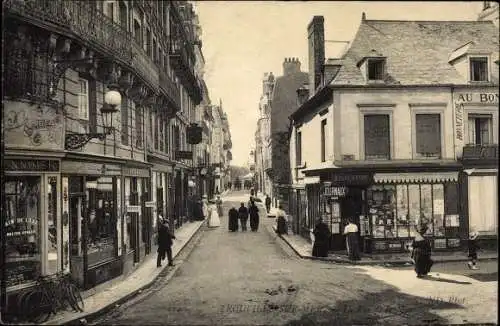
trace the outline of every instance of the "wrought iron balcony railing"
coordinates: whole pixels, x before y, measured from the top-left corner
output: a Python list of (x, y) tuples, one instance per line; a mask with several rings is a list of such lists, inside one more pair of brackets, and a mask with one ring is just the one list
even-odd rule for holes
[(176, 106), (180, 108), (181, 107), (180, 92), (177, 86), (167, 74), (163, 71), (159, 71), (159, 82), (160, 87), (176, 105)]
[(498, 144), (482, 144), (484, 145), (478, 144), (479, 145), (473, 144), (468, 144), (463, 147), (463, 151), (462, 160), (472, 160), (476, 161), (489, 160), (494, 160), (498, 161), (499, 157), (498, 148)]

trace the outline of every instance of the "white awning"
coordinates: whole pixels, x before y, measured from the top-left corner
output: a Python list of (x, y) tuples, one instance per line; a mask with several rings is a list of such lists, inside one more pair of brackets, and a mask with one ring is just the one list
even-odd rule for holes
[(303, 178), (303, 183), (306, 184), (316, 184), (320, 182), (320, 177), (318, 176), (308, 176)]
[(374, 178), (375, 183), (428, 183), (451, 182), (458, 182), (458, 172), (434, 172), (430, 173), (375, 173)]

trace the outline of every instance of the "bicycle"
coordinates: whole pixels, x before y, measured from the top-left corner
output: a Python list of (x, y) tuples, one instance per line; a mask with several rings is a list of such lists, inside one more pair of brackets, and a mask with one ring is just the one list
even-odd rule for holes
[(74, 311), (78, 311), (82, 312), (84, 309), (84, 305), (79, 288), (73, 282), (70, 276), (63, 273), (58, 273), (54, 276), (40, 276), (37, 280), (37, 285), (31, 289), (23, 293), (18, 300), (18, 304), (24, 318), (31, 322), (38, 324), (45, 322), (49, 319), (51, 315), (55, 315), (61, 310), (71, 307)]

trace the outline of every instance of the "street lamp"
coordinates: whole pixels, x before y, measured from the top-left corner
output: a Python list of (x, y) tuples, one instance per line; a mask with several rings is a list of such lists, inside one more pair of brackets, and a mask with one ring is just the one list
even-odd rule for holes
[(104, 105), (101, 107), (100, 112), (102, 117), (103, 125), (103, 133), (70, 133), (66, 134), (65, 139), (65, 150), (72, 150), (81, 148), (87, 144), (91, 139), (97, 138), (102, 141), (107, 137), (105, 136), (112, 134), (114, 130), (113, 125), (113, 114), (119, 111), (117, 108), (121, 103), (122, 98), (120, 92), (116, 90), (118, 88), (114, 85), (110, 87), (109, 86), (110, 90), (104, 95)]

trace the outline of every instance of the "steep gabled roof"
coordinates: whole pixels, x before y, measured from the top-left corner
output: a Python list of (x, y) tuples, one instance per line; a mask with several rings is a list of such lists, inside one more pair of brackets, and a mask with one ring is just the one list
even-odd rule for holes
[(278, 132), (287, 132), (288, 128), (288, 118), (292, 112), (296, 110), (298, 106), (297, 99), (297, 90), (303, 85), (308, 82), (308, 74), (305, 72), (297, 72), (289, 75), (277, 77), (275, 83), (271, 101), (271, 129), (273, 133)]
[[(493, 58), (498, 58), (498, 52), (499, 42), (498, 29), (492, 22), (486, 21), (398, 21), (376, 20), (362, 20), (356, 35), (344, 57), (342, 66), (330, 85), (366, 85), (366, 81), (357, 65), (363, 58), (374, 51), (383, 54), (386, 58), (387, 77), (384, 83), (389, 84), (414, 85), (463, 84), (464, 79), (449, 61), (453, 52), (470, 42), (474, 45), (467, 51), (491, 53)], [(492, 81), (498, 84), (498, 67), (494, 67)]]

